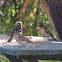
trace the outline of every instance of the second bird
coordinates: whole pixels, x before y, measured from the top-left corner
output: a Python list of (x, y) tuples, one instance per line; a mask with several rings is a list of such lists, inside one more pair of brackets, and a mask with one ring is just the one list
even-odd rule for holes
[(51, 37), (54, 39), (55, 39), (53, 35), (52, 36), (52, 32), (51, 34), (50, 32), (45, 26), (43, 23), (37, 23), (38, 27), (39, 25), (39, 30), (41, 35), (48, 38)]

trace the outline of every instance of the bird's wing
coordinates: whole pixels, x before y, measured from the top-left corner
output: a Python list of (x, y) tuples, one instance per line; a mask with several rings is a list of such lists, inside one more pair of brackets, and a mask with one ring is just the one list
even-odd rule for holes
[(17, 38), (22, 41), (26, 41), (28, 43), (32, 43), (32, 41), (31, 41), (27, 38), (21, 35)]
[(52, 33), (44, 26), (46, 32), (53, 37), (54, 37)]

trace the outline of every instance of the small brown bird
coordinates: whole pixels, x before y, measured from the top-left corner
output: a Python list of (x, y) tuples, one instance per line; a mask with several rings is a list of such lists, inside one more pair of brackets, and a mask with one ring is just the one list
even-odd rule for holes
[(13, 34), (16, 32), (17, 33), (21, 34), (22, 32), (22, 22), (18, 22), (17, 26), (13, 29), (10, 39), (6, 42), (11, 42), (11, 41), (14, 36)]
[(22, 43), (25, 41), (27, 43), (31, 43), (32, 44), (34, 43), (25, 37), (21, 35), (22, 31), (22, 23), (20, 22), (18, 22), (17, 26), (13, 29), (12, 34), (10, 38), (7, 42), (11, 42), (12, 38), (14, 37), (17, 42)]
[[(16, 33), (16, 32), (13, 34), (16, 41), (20, 43), (23, 43), (24, 42), (24, 43), (30, 43), (33, 44), (33, 42), (29, 40), (28, 38), (24, 37), (23, 35), (20, 35), (19, 33)], [(25, 41), (25, 42), (24, 41)]]
[(53, 33), (49, 33), (51, 32), (45, 27), (43, 23), (37, 23), (38, 27), (39, 25), (39, 30), (41, 35), (48, 38), (51, 37), (55, 40), (56, 40), (52, 34)]

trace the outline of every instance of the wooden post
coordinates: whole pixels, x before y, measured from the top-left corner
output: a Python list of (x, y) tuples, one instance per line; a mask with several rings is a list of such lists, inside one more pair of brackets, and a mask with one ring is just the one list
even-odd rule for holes
[(56, 36), (57, 34), (58, 39), (62, 40), (62, 0), (58, 1), (60, 0), (47, 0), (49, 1), (45, 0), (40, 0), (40, 1), (42, 4), (44, 8), (45, 12), (46, 13), (51, 24), (53, 28), (53, 31), (54, 29)]

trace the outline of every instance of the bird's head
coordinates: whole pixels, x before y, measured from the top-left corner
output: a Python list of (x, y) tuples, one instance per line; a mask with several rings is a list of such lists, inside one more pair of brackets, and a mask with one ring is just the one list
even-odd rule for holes
[(22, 22), (20, 21), (15, 23), (17, 23), (17, 26), (21, 26), (22, 29)]
[(37, 23), (37, 26), (42, 27), (45, 25), (42, 23)]

